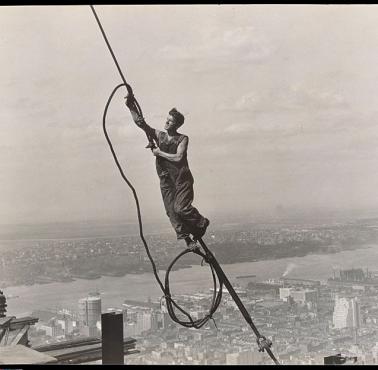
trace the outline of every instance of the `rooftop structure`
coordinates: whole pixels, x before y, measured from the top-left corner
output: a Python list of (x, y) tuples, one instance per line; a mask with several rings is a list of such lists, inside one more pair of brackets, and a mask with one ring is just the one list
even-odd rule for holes
[(28, 331), (31, 325), (33, 325), (38, 322), (38, 318), (33, 317), (29, 317), (17, 318), (13, 316), (8, 316), (0, 318), (0, 347), (7, 346), (12, 346), (18, 344), (22, 344), (29, 347), (28, 335)]
[[(91, 362), (102, 359), (102, 339), (95, 337), (90, 337), (79, 339), (66, 341), (32, 348), (37, 351), (53, 357), (56, 359), (58, 364), (78, 364)], [(124, 356), (128, 355), (140, 352), (135, 349), (136, 339), (129, 337), (123, 338), (123, 344)]]
[(6, 364), (10, 365), (15, 364), (33, 364), (31, 365), (40, 364), (45, 364), (56, 363), (57, 361), (55, 358), (47, 354), (41, 353), (23, 345), (17, 344), (16, 345), (10, 346), (0, 347), (0, 364)]

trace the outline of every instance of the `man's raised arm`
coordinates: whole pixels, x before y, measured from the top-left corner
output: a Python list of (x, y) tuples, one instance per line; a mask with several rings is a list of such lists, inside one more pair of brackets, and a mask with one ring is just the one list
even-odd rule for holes
[(136, 125), (144, 131), (145, 131), (147, 135), (151, 137), (155, 140), (157, 141), (158, 130), (155, 129), (149, 126), (145, 121), (143, 117), (139, 114), (137, 109), (135, 103), (134, 97), (132, 95), (128, 95), (124, 98), (126, 99), (125, 103), (126, 105), (129, 109), (133, 119)]

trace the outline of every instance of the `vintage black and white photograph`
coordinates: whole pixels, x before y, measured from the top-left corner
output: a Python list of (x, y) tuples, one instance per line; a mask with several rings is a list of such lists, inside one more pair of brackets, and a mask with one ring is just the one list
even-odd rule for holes
[(377, 365), (378, 361), (378, 4), (227, 4), (95, 5), (34, 5), (0, 6), (0, 21), (0, 366), (55, 365), (312, 365), (340, 364)]

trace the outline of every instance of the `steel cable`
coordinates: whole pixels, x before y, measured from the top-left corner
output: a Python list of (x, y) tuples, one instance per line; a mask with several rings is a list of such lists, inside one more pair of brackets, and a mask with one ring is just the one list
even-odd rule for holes
[[(275, 357), (270, 349), (271, 342), (259, 333), (247, 311), (241, 302), (214, 256), (208, 249), (202, 239), (198, 239), (205, 252), (205, 254), (198, 249), (194, 250), (185, 250), (178, 255), (171, 263), (167, 269), (165, 277), (165, 286), (160, 279), (156, 266), (151, 254), (143, 233), (143, 226), (138, 196), (134, 187), (126, 176), (119, 162), (111, 141), (106, 129), (106, 118), (109, 106), (114, 96), (118, 89), (124, 86), (130, 95), (133, 95), (132, 87), (127, 83), (125, 78), (105, 34), (100, 21), (92, 5), (90, 6), (122, 79), (123, 83), (116, 86), (110, 95), (106, 104), (103, 115), (103, 131), (118, 169), (123, 179), (132, 191), (136, 205), (140, 237), (152, 266), (154, 275), (163, 293), (166, 301), (168, 313), (173, 321), (185, 327), (189, 327), (200, 328), (207, 323), (210, 319), (214, 320), (213, 315), (217, 309), (221, 301), (222, 296), (223, 284), (226, 283), (227, 288), (244, 317), (251, 327), (256, 335), (260, 352), (266, 350), (275, 363), (279, 364)], [(202, 318), (194, 320), (188, 313), (173, 300), (170, 289), (169, 279), (169, 275), (174, 265), (180, 257), (192, 252), (202, 257), (202, 259), (208, 263), (211, 270), (214, 285), (212, 301), (208, 314)], [(189, 321), (184, 321), (176, 315), (175, 308), (188, 318)], [(141, 108), (135, 97), (133, 96), (138, 113), (143, 118), (143, 114)], [(147, 134), (149, 142), (148, 148), (154, 147), (153, 139)], [(219, 287), (217, 290), (217, 279), (219, 283)]]

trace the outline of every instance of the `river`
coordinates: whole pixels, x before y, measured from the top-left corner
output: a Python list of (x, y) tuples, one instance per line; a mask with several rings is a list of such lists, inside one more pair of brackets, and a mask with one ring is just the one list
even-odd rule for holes
[[(110, 277), (104, 276), (98, 279), (92, 280), (78, 279), (72, 282), (59, 282), (47, 284), (37, 284), (30, 286), (7, 287), (3, 289), (6, 296), (11, 296), (8, 300), (7, 314), (17, 316), (27, 315), (37, 309), (54, 309), (67, 308), (76, 311), (79, 299), (87, 296), (89, 292), (97, 291), (101, 293), (103, 310), (112, 307), (120, 307), (125, 299), (129, 299), (146, 301), (150, 297), (154, 299), (163, 295), (152, 273), (145, 273), (136, 275), (126, 275), (122, 277)], [(356, 268), (368, 268), (372, 270), (378, 270), (378, 245), (371, 245), (364, 248), (332, 254), (309, 255), (302, 257), (297, 257), (222, 265), (225, 272), (231, 282), (239, 275), (256, 274), (256, 282), (270, 278), (280, 278), (285, 272), (287, 277), (311, 279), (324, 281), (333, 275), (333, 269)], [(193, 267), (171, 272), (170, 277), (171, 292), (175, 294), (205, 291), (212, 287), (212, 281), (209, 267), (205, 263), (204, 266), (197, 265)], [(161, 278), (164, 282), (164, 271), (160, 271)]]

